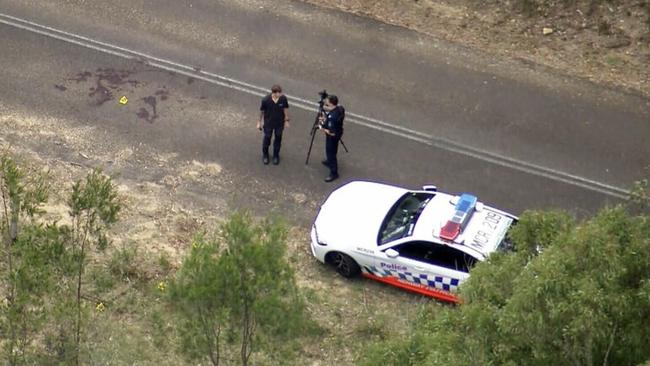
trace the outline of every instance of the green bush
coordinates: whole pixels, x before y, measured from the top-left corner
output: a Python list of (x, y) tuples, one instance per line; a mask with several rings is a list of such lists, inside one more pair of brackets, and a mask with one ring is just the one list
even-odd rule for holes
[(113, 252), (111, 259), (108, 265), (110, 272), (119, 279), (128, 281), (132, 281), (140, 279), (140, 272), (137, 248), (134, 246), (125, 246)]
[(474, 268), (470, 279), (461, 286), (462, 306), (441, 310), (430, 307), (414, 324), (409, 337), (402, 339), (390, 339), (373, 345), (360, 362), (369, 365), (383, 359), (386, 365), (535, 365), (590, 364), (635, 365), (650, 359), (650, 339), (646, 336), (650, 325), (650, 217), (646, 215), (631, 215), (624, 206), (604, 209), (591, 219), (581, 223), (563, 219), (567, 214), (557, 213), (529, 212), (522, 215), (519, 223), (513, 230), (512, 237), (519, 252), (494, 255)]

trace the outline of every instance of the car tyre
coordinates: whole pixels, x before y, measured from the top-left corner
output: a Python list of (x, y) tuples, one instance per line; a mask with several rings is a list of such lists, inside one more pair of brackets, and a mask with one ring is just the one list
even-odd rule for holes
[(357, 276), (360, 274), (361, 270), (359, 266), (354, 259), (347, 255), (343, 253), (337, 252), (333, 252), (328, 255), (328, 263), (334, 266), (337, 272), (342, 276), (346, 278), (352, 278)]

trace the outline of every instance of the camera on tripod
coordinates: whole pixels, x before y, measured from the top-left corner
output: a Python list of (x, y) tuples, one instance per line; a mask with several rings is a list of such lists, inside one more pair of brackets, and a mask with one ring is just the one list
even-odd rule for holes
[[(318, 102), (319, 106), (315, 119), (310, 132), (311, 139), (306, 159), (305, 164), (308, 164), (313, 144), (316, 131), (323, 127), (320, 118), (325, 116), (325, 111), (323, 107), (324, 105), (324, 100), (330, 96), (324, 88), (322, 91), (318, 92), (318, 94), (320, 97), (320, 101)], [(346, 152), (349, 152), (342, 139), (339, 141), (343, 147)]]

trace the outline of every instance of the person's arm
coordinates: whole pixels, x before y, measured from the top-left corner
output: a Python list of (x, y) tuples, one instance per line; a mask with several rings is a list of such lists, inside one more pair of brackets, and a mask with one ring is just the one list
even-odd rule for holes
[(338, 111), (334, 110), (328, 114), (327, 119), (329, 123), (328, 122), (328, 127), (331, 127), (329, 128), (323, 128), (323, 132), (327, 135), (333, 137), (337, 136), (336, 135), (335, 130), (332, 125), (336, 123), (340, 123), (340, 115)]
[(337, 136), (336, 135), (333, 131), (324, 127), (322, 127), (321, 130), (327, 135), (333, 137)]
[(265, 104), (263, 99), (260, 108), (260, 118), (257, 123), (256, 127), (258, 130), (262, 130), (262, 127), (264, 122), (264, 118)]
[(329, 123), (325, 123), (329, 121), (330, 115), (323, 112), (321, 112), (321, 116), (319, 118), (320, 123), (319, 128), (323, 133), (330, 136), (332, 135), (331, 131), (327, 128), (325, 127), (329, 125)]
[(288, 112), (288, 107), (286, 108), (284, 108), (284, 128), (289, 127), (289, 123), (290, 119)]
[(264, 113), (262, 110), (260, 114), (260, 118), (257, 122), (256, 128), (259, 130), (263, 129), (262, 128), (264, 117)]
[(289, 106), (288, 100), (285, 95), (283, 95), (280, 97), (284, 99), (283, 100), (285, 107), (283, 110), (284, 112), (284, 128), (289, 127), (289, 123), (290, 119), (288, 112)]

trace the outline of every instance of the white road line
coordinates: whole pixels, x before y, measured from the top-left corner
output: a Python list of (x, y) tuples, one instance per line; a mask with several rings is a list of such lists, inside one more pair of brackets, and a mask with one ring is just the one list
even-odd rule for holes
[[(449, 140), (435, 137), (425, 133), (387, 122), (357, 114), (348, 112), (346, 122), (352, 123), (437, 148), (449, 151), (508, 168), (597, 192), (617, 198), (624, 199), (628, 197), (628, 190), (586, 178), (476, 148)], [(257, 96), (262, 96), (268, 93), (267, 88), (248, 83), (226, 76), (202, 70), (188, 65), (182, 64), (76, 34), (43, 25), (2, 13), (0, 13), (0, 23), (18, 28), (123, 58), (132, 59), (144, 62), (151, 66)], [(292, 101), (293, 106), (310, 111), (316, 111), (318, 104), (312, 101), (297, 96), (287, 95)]]

